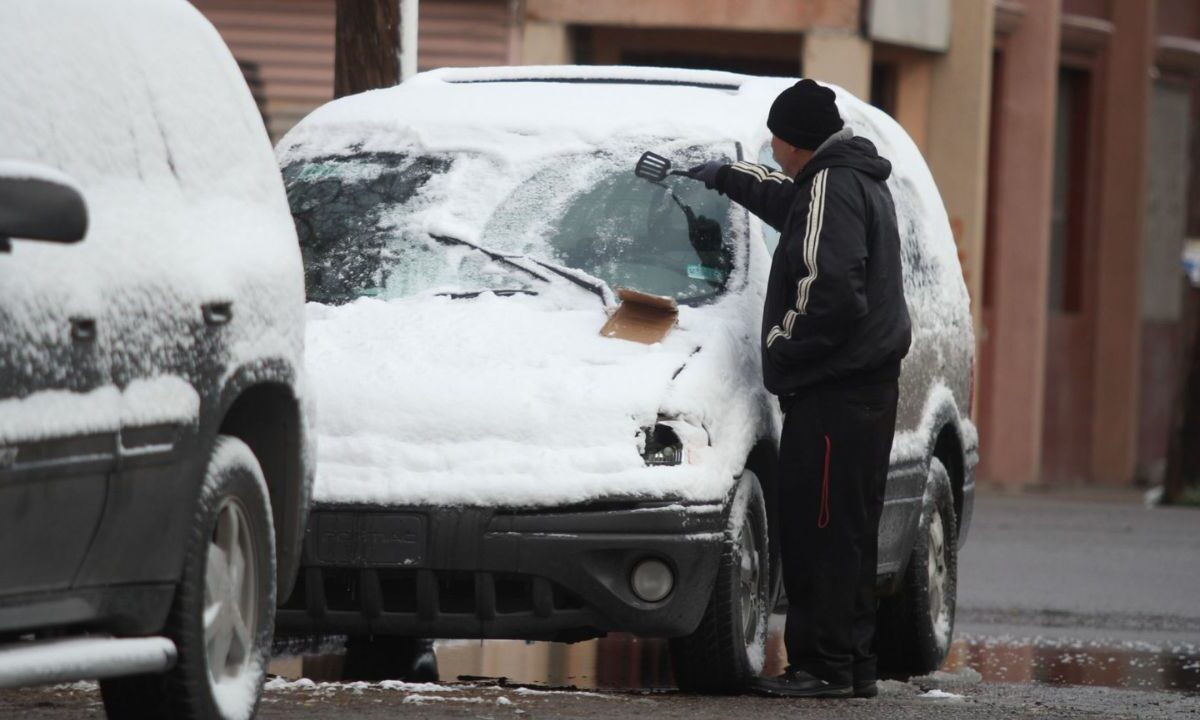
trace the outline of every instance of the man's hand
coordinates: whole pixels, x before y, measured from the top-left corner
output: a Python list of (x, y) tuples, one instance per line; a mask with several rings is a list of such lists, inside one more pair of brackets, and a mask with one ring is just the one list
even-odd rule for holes
[(718, 161), (708, 161), (704, 163), (690, 168), (686, 172), (687, 177), (703, 182), (708, 189), (714, 189), (717, 183), (719, 171), (725, 164)]

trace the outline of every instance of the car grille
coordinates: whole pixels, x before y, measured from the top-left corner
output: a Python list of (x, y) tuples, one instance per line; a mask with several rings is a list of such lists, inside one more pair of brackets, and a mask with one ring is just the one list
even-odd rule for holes
[(299, 576), (293, 593), (280, 609), (304, 612), (317, 621), (329, 613), (354, 612), (371, 619), (392, 615), (414, 615), (419, 621), (431, 622), (454, 616), (486, 621), (505, 616), (521, 615), (548, 618), (560, 612), (584, 609), (584, 604), (578, 597), (547, 579), (527, 574), (400, 569), (307, 567)]

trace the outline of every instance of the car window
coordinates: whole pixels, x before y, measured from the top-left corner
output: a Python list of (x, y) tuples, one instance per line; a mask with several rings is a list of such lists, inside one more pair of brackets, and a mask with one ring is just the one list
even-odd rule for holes
[[(693, 180), (674, 175), (655, 183), (635, 176), (626, 156), (601, 154), (574, 162), (591, 167), (591, 177), (559, 207), (548, 213), (542, 201), (547, 186), (561, 181), (559, 171), (553, 167), (535, 174), (519, 186), (491, 219), (485, 238), (505, 229), (543, 234), (552, 260), (604, 280), (612, 287), (624, 287), (673, 298), (682, 303), (703, 302), (721, 293), (734, 270), (735, 240), (731, 228), (732, 209), (729, 199)], [(727, 155), (713, 154), (711, 149), (692, 147), (673, 153), (674, 167), (686, 167), (708, 158), (732, 162)]]
[[(360, 297), (401, 298), (428, 291), (455, 295), (491, 291), (537, 293), (547, 281), (523, 268), (548, 263), (582, 271), (609, 284), (675, 298), (684, 303), (704, 302), (720, 294), (734, 271), (736, 237), (731, 228), (733, 209), (728, 199), (689, 179), (672, 176), (657, 184), (636, 177), (632, 171), (636, 153), (597, 152), (574, 155), (555, 155), (518, 172), (496, 158), (477, 153), (418, 154), (366, 153), (301, 160), (284, 167), (283, 175), (304, 258), (308, 299), (335, 305)], [(727, 157), (711, 147), (683, 147), (670, 155), (678, 168), (711, 157)]]
[(307, 295), (310, 300), (330, 304), (340, 304), (362, 296), (403, 297), (453, 281), (460, 275), (482, 274), (480, 264), (487, 258), (458, 249), (442, 248), (432, 237), (406, 234), (397, 221), (418, 210), (420, 193), (434, 176), (445, 173), (452, 163), (448, 156), (414, 156), (397, 153), (376, 153), (353, 156), (324, 158), (293, 164), (284, 169), (283, 175), (304, 261)]
[[(764, 240), (769, 252), (773, 254), (778, 244), (780, 236), (780, 232), (766, 223), (760, 221)], [(769, 167), (775, 170), (782, 171), (782, 169), (774, 159), (769, 142), (763, 145), (759, 153), (758, 163)]]

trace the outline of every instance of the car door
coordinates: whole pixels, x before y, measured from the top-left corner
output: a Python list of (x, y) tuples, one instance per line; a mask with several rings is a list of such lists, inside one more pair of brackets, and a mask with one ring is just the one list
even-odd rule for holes
[(98, 288), (83, 245), (51, 245), (14, 238), (0, 254), (0, 603), (10, 596), (68, 588), (84, 557), (103, 510), (108, 478), (115, 466), (120, 395), (112, 383), (110, 368), (111, 333), (103, 318), (103, 294)]
[[(232, 318), (235, 304), (219, 293), (204, 295), (195, 288), (220, 283), (222, 267), (206, 260), (202, 236), (189, 233), (188, 202), (195, 192), (183, 186), (192, 159), (172, 142), (176, 133), (166, 124), (174, 109), (152, 81), (164, 73), (144, 63), (136, 81), (127, 82), (125, 106), (96, 112), (120, 114), (105, 121), (126, 123), (139, 156), (136, 176), (123, 178), (122, 190), (106, 198), (116, 212), (128, 212), (147, 203), (159, 211), (137, 214), (121, 238), (123, 248), (154, 272), (131, 272), (109, 288), (108, 316), (115, 342), (111, 360), (112, 379), (120, 391), (120, 423), (117, 446), (118, 468), (110, 482), (103, 519), (76, 583), (79, 587), (118, 583), (156, 583), (177, 581), (187, 534), (196, 505), (199, 475), (207, 461), (207, 446), (200, 436), (202, 395), (211, 405), (224, 369), (221, 330)], [(120, 61), (136, 64), (140, 58), (132, 52)], [(128, 37), (129, 48), (137, 47), (138, 40)]]

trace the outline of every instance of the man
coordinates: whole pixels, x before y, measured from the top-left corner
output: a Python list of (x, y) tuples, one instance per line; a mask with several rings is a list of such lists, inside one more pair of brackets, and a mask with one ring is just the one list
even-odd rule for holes
[(763, 316), (762, 355), (765, 388), (778, 396), (785, 414), (777, 475), (784, 583), (789, 600), (785, 637), (789, 665), (783, 676), (759, 681), (757, 689), (770, 694), (812, 697), (872, 697), (876, 695), (875, 639), (877, 539), (896, 416), (900, 362), (909, 349), (911, 329), (904, 293), (895, 207), (885, 182), (892, 168), (869, 141), (844, 128), (832, 90), (804, 79), (777, 96), (766, 122), (773, 135), (772, 152), (783, 172), (741, 161), (727, 166), (713, 161), (690, 169), (687, 174), (737, 201), (781, 233), (770, 271)]

